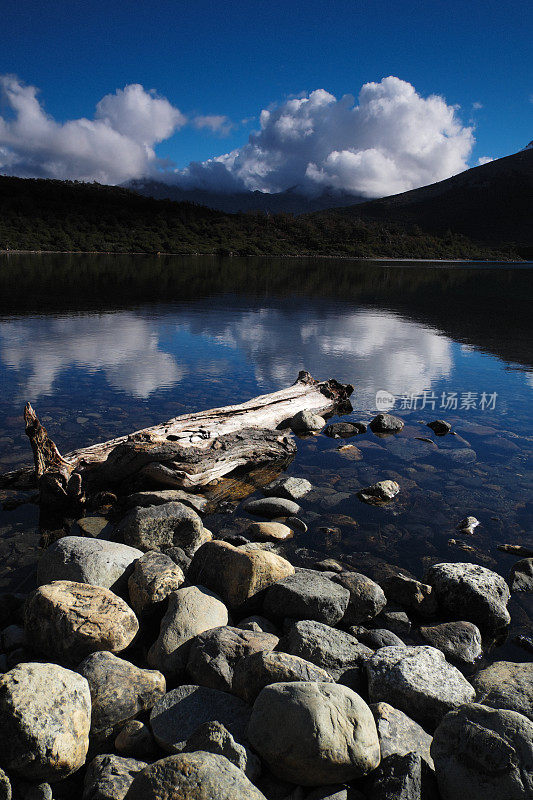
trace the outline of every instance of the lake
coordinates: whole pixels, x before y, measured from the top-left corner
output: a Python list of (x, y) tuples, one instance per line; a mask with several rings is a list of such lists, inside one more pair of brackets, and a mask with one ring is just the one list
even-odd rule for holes
[[(495, 548), (500, 542), (533, 546), (533, 432), (531, 424), (533, 393), (533, 264), (407, 263), (312, 259), (50, 255), (11, 255), (0, 258), (0, 472), (32, 461), (21, 413), (29, 399), (62, 452), (129, 432), (185, 412), (238, 402), (292, 384), (302, 368), (319, 378), (334, 378), (354, 385), (353, 412), (343, 419), (368, 422), (376, 413), (376, 392), (392, 394), (392, 410), (407, 423), (399, 435), (381, 439), (370, 432), (342, 441), (322, 436), (298, 439), (298, 454), (286, 472), (308, 478), (316, 488), (302, 503), (302, 515), (310, 529), (288, 543), (289, 557), (313, 553), (339, 557), (363, 571), (385, 562), (404, 567), (420, 578), (427, 566), (436, 561), (472, 561), (506, 575), (516, 558)], [(42, 536), (69, 526), (67, 522), (47, 519), (33, 503), (10, 507), (0, 511), (0, 592), (31, 589)], [(518, 662), (531, 656), (510, 640), (518, 633), (531, 635), (532, 595), (514, 595), (509, 606), (513, 621), (506, 641), (498, 643), (493, 655)], [(399, 481), (401, 493), (391, 504), (378, 508), (361, 503), (356, 490), (387, 477)], [(246, 518), (238, 508), (231, 514), (215, 514), (206, 527), (243, 529)], [(451, 422), (456, 436), (436, 437), (425, 424), (437, 418)], [(457, 522), (472, 513), (481, 523), (470, 537), (456, 530)], [(13, 493), (0, 492), (0, 500), (9, 500)]]

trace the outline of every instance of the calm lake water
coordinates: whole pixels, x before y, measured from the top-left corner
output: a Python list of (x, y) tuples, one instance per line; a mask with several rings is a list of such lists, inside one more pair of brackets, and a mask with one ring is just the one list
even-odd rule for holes
[[(531, 424), (533, 393), (533, 265), (366, 262), (330, 260), (237, 259), (106, 256), (11, 256), (0, 258), (0, 472), (32, 461), (21, 414), (25, 401), (31, 401), (61, 451), (104, 440), (188, 411), (236, 402), (289, 385), (303, 368), (319, 378), (334, 377), (355, 386), (349, 419), (368, 421), (376, 414), (376, 392), (383, 390), (395, 396), (393, 411), (407, 422), (400, 435), (383, 439), (370, 432), (342, 442), (321, 436), (299, 440), (297, 455), (287, 472), (310, 479), (316, 490), (301, 503), (310, 530), (289, 542), (289, 557), (296, 559), (307, 550), (343, 558), (363, 571), (385, 562), (408, 568), (418, 577), (436, 560), (477, 562), (506, 575), (516, 558), (495, 549), (499, 542), (533, 545), (533, 432)], [(51, 526), (33, 504), (0, 512), (0, 591), (29, 590), (43, 529)], [(508, 639), (493, 652), (499, 657), (523, 661), (531, 656), (509, 641), (517, 632), (531, 635), (532, 595), (521, 594), (511, 600), (512, 624)], [(402, 491), (394, 502), (380, 509), (362, 504), (354, 494), (360, 488), (387, 477), (399, 481)], [(215, 515), (207, 527), (244, 527), (244, 516), (238, 508), (232, 516)], [(457, 436), (436, 437), (424, 424), (439, 417), (452, 423)], [(470, 513), (482, 522), (471, 537), (454, 530), (458, 522)]]

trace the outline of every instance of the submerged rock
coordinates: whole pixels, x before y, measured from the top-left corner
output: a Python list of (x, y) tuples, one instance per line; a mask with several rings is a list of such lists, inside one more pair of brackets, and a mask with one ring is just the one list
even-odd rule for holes
[(444, 420), (435, 420), (427, 424), (427, 428), (428, 427), (433, 430), (436, 435), (441, 436), (445, 435), (450, 432), (452, 428), (451, 424)]

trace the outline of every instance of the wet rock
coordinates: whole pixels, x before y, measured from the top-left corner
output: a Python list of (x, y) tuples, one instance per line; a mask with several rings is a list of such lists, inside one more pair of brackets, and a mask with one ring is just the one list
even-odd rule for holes
[(55, 660), (69, 664), (77, 664), (90, 653), (101, 650), (119, 652), (129, 645), (137, 633), (139, 626), (135, 613), (124, 601), (108, 589), (72, 581), (56, 581), (40, 587), (29, 595), (25, 605), (24, 624), (26, 639), (35, 651)]
[(349, 632), (361, 642), (373, 650), (388, 646), (403, 646), (404, 642), (395, 634), (391, 631), (384, 629), (379, 629), (368, 630), (359, 626), (351, 626)]
[(403, 755), (395, 754), (383, 759), (376, 771), (372, 774), (371, 787), (368, 795), (370, 800), (437, 800), (437, 793), (435, 777), (432, 771), (416, 752), (410, 752)]
[(404, 426), (404, 422), (399, 418), (389, 414), (384, 413), (380, 413), (371, 421), (369, 426), (373, 433), (398, 433)]
[(464, 703), (472, 702), (475, 696), (474, 689), (457, 669), (446, 662), (444, 655), (440, 650), (428, 646), (416, 647), (386, 647), (379, 650), (366, 662), (370, 702), (386, 702), (410, 715), (418, 722), (429, 730), (433, 730), (447, 712)]
[(163, 505), (172, 502), (179, 502), (193, 509), (199, 513), (205, 511), (207, 504), (206, 498), (201, 495), (189, 493), (183, 490), (173, 489), (168, 489), (164, 490), (142, 491), (128, 496), (125, 500), (125, 504), (127, 508)]
[(91, 731), (94, 733), (105, 730), (134, 717), (139, 713), (150, 709), (166, 693), (166, 682), (164, 676), (158, 671), (139, 668), (127, 661), (119, 658), (108, 652), (98, 652), (92, 654), (82, 661), (78, 668), (78, 672), (85, 677), (89, 684), (92, 704)]
[(393, 604), (388, 604), (370, 623), (377, 628), (383, 628), (401, 636), (409, 634), (412, 626), (408, 616), (405, 611)]
[(266, 800), (264, 796), (249, 780), (242, 771), (223, 756), (206, 752), (193, 752), (170, 756), (154, 763), (138, 774), (134, 780), (125, 800), (159, 800), (175, 798), (182, 800), (253, 800)]
[(43, 553), (38, 564), (37, 577), (38, 586), (58, 580), (67, 580), (99, 586), (121, 592), (124, 588), (134, 563), (142, 554), (141, 550), (119, 543), (76, 536), (66, 536), (53, 543)]
[(269, 522), (255, 522), (251, 524), (247, 530), (247, 534), (253, 539), (267, 540), (271, 540), (275, 541), (280, 540), (284, 540), (290, 538), (294, 535), (292, 530), (286, 525), (278, 522), (271, 521)]
[(249, 501), (243, 505), (243, 510), (252, 515), (266, 517), (272, 519), (276, 517), (284, 516), (297, 515), (300, 510), (300, 506), (293, 501), (282, 497), (267, 497)]
[(434, 433), (439, 436), (442, 436), (450, 432), (452, 428), (451, 424), (446, 421), (442, 420), (435, 420), (427, 424), (427, 428), (428, 427), (433, 430)]
[(264, 688), (255, 701), (248, 729), (248, 737), (254, 748), (278, 777), (305, 786), (348, 781), (365, 775), (379, 765), (380, 753), (376, 727), (370, 710), (361, 697), (347, 687), (329, 683), (307, 682), (290, 682), (271, 685)]
[(295, 623), (281, 640), (278, 646), (278, 650), (300, 657), (326, 670), (335, 681), (350, 682), (350, 686), (362, 685), (362, 677), (361, 668), (372, 654), (372, 650), (358, 642), (356, 638), (345, 632), (316, 621), (305, 620)]
[(475, 623), (481, 630), (494, 631), (509, 624), (510, 616), (506, 607), (510, 597), (509, 589), (504, 579), (493, 571), (475, 564), (467, 563), (439, 563), (430, 567), (425, 576), (425, 582), (433, 586), (440, 605), (451, 615)]
[(472, 664), (482, 654), (481, 635), (478, 627), (472, 623), (464, 621), (457, 621), (431, 626), (424, 626), (420, 627), (420, 633), (426, 642), (433, 647), (437, 648), (443, 652), (447, 658), (465, 664)]
[(274, 522), (282, 523), (291, 529), (292, 531), (302, 533), (306, 533), (309, 527), (299, 518), (295, 516), (287, 516), (285, 517), (277, 517), (272, 520)]
[(156, 754), (157, 748), (149, 727), (139, 720), (129, 720), (124, 726), (119, 733), (114, 742), (116, 750), (122, 755), (138, 759), (152, 759)]
[(228, 626), (208, 630), (192, 639), (190, 643), (187, 665), (187, 672), (195, 683), (212, 688), (230, 692), (232, 688), (234, 668), (240, 659), (251, 654), (264, 651), (269, 652), (275, 648), (279, 641), (278, 637), (268, 633), (258, 633)]
[(0, 800), (12, 800), (12, 789), (11, 784), (9, 778), (4, 771), (0, 767)]
[(382, 581), (382, 587), (388, 600), (399, 604), (413, 611), (417, 614), (424, 617), (430, 617), (434, 616), (437, 610), (437, 602), (436, 595), (431, 586), (401, 574), (392, 575)]
[(343, 621), (347, 625), (355, 625), (373, 619), (386, 605), (386, 597), (381, 587), (368, 577), (356, 572), (342, 572), (331, 579), (346, 589), (350, 592), (350, 598)]
[(174, 546), (182, 547), (186, 552), (193, 549), (201, 541), (203, 534), (203, 527), (201, 519), (195, 511), (179, 502), (171, 502), (159, 506), (137, 507), (131, 510), (118, 524), (115, 532), (117, 537), (122, 537), (125, 543), (137, 547), (142, 551), (161, 550)]
[(499, 661), (482, 670), (470, 679), (477, 693), (477, 702), (490, 707), (510, 710), (521, 714), (533, 721), (533, 663), (516, 663), (504, 661)]
[(512, 592), (526, 592), (533, 591), (533, 558), (524, 558), (514, 564), (510, 571), (507, 581)]
[(235, 609), (270, 585), (294, 573), (294, 567), (287, 561), (276, 554), (260, 550), (255, 550), (248, 552), (239, 549), (225, 542), (215, 541), (206, 544), (196, 552), (189, 568), (187, 577), (190, 582), (201, 584), (218, 593), (230, 608)]
[(380, 702), (370, 705), (376, 724), (380, 744), (382, 759), (385, 759), (392, 755), (398, 755), (402, 756), (412, 752), (418, 753), (431, 769), (435, 768), (430, 752), (432, 738), (421, 726), (401, 711), (384, 702)]
[(328, 558), (314, 563), (313, 568), (320, 571), (328, 572), (341, 573), (345, 571), (341, 563), (334, 559), (330, 559)]
[(300, 657), (281, 652), (258, 652), (241, 659), (235, 664), (232, 691), (251, 705), (264, 687), (271, 684), (299, 681), (333, 682), (332, 678), (327, 671)]
[(185, 577), (181, 568), (168, 555), (155, 551), (149, 551), (140, 557), (135, 564), (134, 569), (128, 580), (128, 589), (130, 602), (134, 610), (139, 616), (155, 609), (168, 597), (170, 593), (177, 590), (184, 583)]
[(278, 629), (272, 622), (265, 617), (258, 615), (252, 615), (241, 620), (236, 627), (246, 630), (268, 633), (278, 636)]
[(83, 800), (123, 800), (136, 774), (147, 766), (145, 762), (130, 758), (125, 758), (110, 754), (96, 756), (87, 768), (84, 783)]
[(520, 714), (506, 710), (494, 710), (479, 704), (470, 704), (446, 715), (435, 732), (431, 752), (434, 759), (439, 790), (443, 800), (462, 800), (466, 797), (471, 800), (525, 800), (533, 796), (533, 724)]
[(357, 493), (359, 499), (369, 504), (376, 504), (388, 502), (394, 498), (399, 493), (400, 489), (399, 485), (397, 482), (390, 480), (383, 480), (361, 490)]
[(339, 423), (333, 423), (329, 425), (324, 429), (323, 433), (331, 438), (349, 438), (364, 432), (366, 431), (366, 425), (359, 423), (337, 422)]
[(215, 721), (202, 723), (188, 739), (183, 752), (193, 752), (200, 751), (214, 753), (225, 757), (238, 768), (242, 770), (249, 780), (254, 781), (258, 778), (261, 772), (261, 763), (258, 757), (247, 748), (236, 742), (231, 734), (221, 723)]
[(178, 752), (184, 748), (187, 740), (201, 724), (216, 721), (225, 726), (236, 740), (240, 743), (246, 739), (245, 733), (251, 710), (240, 698), (218, 690), (194, 685), (182, 685), (166, 694), (153, 708), (150, 718), (150, 724), (156, 740), (163, 749), (169, 752)]
[(296, 572), (296, 573), (275, 583), (266, 590), (263, 606), (264, 612), (267, 617), (280, 618), (286, 617), (303, 620), (315, 620), (330, 625), (334, 625), (342, 619), (347, 609), (350, 598), (350, 593), (346, 588), (333, 583), (321, 572), (310, 570)]
[(186, 667), (191, 639), (200, 633), (209, 629), (228, 624), (228, 610), (220, 598), (204, 586), (187, 586), (170, 595), (168, 608), (161, 622), (159, 636), (150, 649), (147, 656), (148, 664), (167, 675), (177, 675)]
[(273, 496), (279, 498), (285, 498), (289, 500), (296, 501), (306, 496), (313, 488), (312, 484), (307, 479), (290, 476), (291, 477), (278, 478), (263, 488), (263, 493), (267, 496)]
[(82, 676), (55, 664), (29, 662), (18, 666), (0, 677), (0, 762), (9, 773), (31, 781), (57, 780), (68, 776), (83, 765), (88, 750), (91, 713), (91, 701), (88, 683)]
[(472, 516), (467, 516), (458, 523), (456, 529), (460, 531), (464, 534), (472, 535), (476, 527), (480, 524), (476, 517)]
[(306, 410), (299, 412), (290, 419), (288, 423), (289, 427), (296, 433), (302, 433), (318, 431), (322, 430), (326, 424), (325, 418)]

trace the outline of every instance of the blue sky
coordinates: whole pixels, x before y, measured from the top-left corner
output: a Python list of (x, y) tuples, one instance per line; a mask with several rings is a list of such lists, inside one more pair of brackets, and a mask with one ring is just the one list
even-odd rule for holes
[[(95, 107), (102, 98), (130, 84), (141, 84), (146, 91), (153, 89), (187, 117), (188, 123), (152, 145), (158, 157), (171, 159), (179, 169), (243, 146), (250, 132), (259, 128), (259, 112), (321, 88), (339, 100), (346, 92), (357, 97), (362, 85), (391, 75), (411, 84), (422, 99), (437, 93), (451, 106), (461, 106), (455, 113), (464, 127), (473, 127), (475, 142), (461, 158), (474, 166), (480, 157), (499, 157), (521, 150), (533, 137), (533, 89), (532, 8), (528, 3), (457, 0), (449, 2), (400, 0), (364, 3), (359, 0), (284, 2), (258, 0), (221, 2), (100, 2), (3, 2), (1, 7), (0, 74), (16, 75), (25, 84), (39, 88), (38, 101), (57, 123), (95, 115)], [(344, 181), (336, 166), (318, 164), (322, 182)], [(228, 118), (218, 132), (198, 125), (204, 116)], [(14, 112), (5, 98), (0, 101), (0, 115), (9, 122)], [(22, 157), (0, 164), (1, 172), (16, 171)], [(426, 165), (407, 181), (423, 180), (428, 169)], [(273, 179), (266, 190), (279, 188)], [(391, 188), (402, 187), (401, 177)], [(457, 171), (456, 160), (447, 171)], [(333, 151), (346, 148), (332, 143)]]

